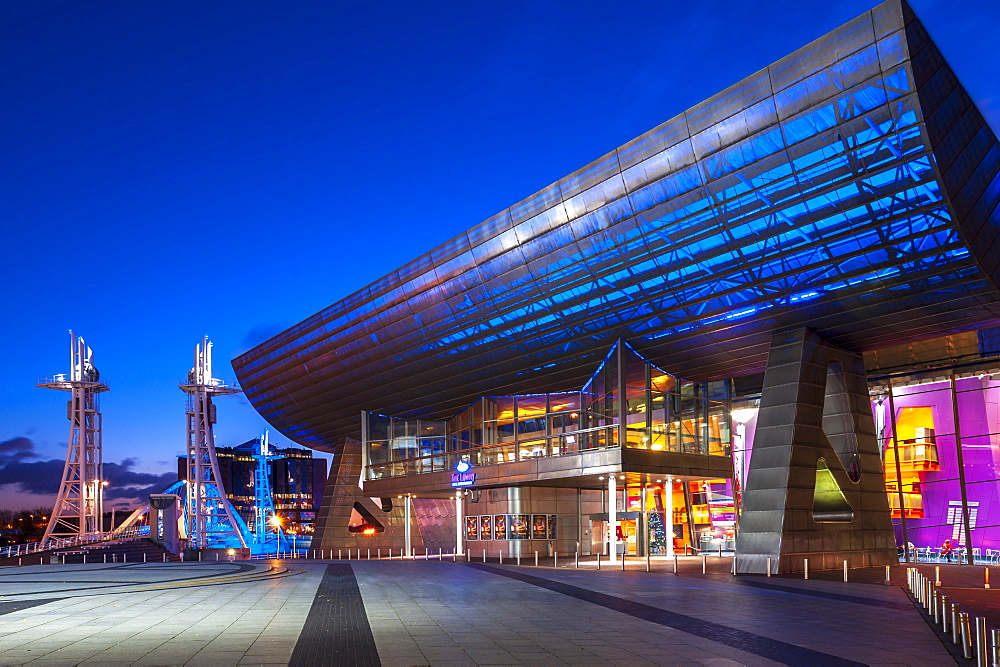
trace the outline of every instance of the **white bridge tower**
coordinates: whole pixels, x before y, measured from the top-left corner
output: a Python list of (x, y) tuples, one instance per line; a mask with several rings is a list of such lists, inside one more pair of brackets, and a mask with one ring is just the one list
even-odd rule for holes
[(82, 338), (70, 331), (70, 372), (41, 379), (36, 386), (71, 392), (67, 407), (67, 417), (71, 421), (65, 466), (56, 501), (42, 541), (73, 537), (98, 537), (102, 530), (101, 520), (103, 515), (102, 501), (105, 482), (102, 478), (102, 423), (97, 394), (110, 390), (93, 364), (93, 353)]
[(216, 421), (216, 410), (212, 400), (213, 396), (232, 394), (243, 391), (237, 386), (230, 385), (212, 377), (212, 344), (206, 336), (195, 348), (193, 368), (189, 371), (186, 383), (181, 383), (178, 387), (188, 395), (187, 414), (187, 535), (191, 548), (202, 548), (237, 545), (246, 549), (247, 544), (234, 519), (233, 511), (221, 483), (214, 442), (213, 425)]

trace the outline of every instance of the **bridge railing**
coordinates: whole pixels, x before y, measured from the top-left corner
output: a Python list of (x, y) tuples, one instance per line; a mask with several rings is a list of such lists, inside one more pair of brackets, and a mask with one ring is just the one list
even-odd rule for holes
[(13, 545), (6, 547), (0, 548), (0, 558), (7, 558), (24, 556), (44, 551), (56, 550), (97, 543), (112, 540), (126, 539), (149, 536), (149, 525), (140, 525), (118, 530), (64, 538), (52, 538), (42, 541), (30, 543)]

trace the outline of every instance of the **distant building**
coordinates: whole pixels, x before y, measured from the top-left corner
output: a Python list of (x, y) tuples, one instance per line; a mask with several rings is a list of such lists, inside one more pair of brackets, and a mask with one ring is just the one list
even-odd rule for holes
[[(284, 519), (283, 528), (307, 534), (312, 534), (317, 511), (321, 504), (327, 472), (326, 459), (314, 458), (311, 450), (292, 447), (281, 448), (271, 445), (268, 459), (273, 502), (276, 513)], [(256, 466), (255, 458), (260, 452), (260, 443), (257, 438), (233, 447), (216, 447), (221, 480), (227, 496), (235, 509), (252, 530), (255, 523), (254, 473)], [(186, 457), (178, 456), (178, 479), (184, 479), (188, 473)]]

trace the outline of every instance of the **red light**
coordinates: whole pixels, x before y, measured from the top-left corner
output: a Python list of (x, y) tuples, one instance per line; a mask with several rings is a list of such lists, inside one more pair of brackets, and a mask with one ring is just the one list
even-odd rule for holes
[(375, 528), (371, 527), (363, 529), (363, 534), (367, 535), (371, 535), (375, 533), (376, 532)]

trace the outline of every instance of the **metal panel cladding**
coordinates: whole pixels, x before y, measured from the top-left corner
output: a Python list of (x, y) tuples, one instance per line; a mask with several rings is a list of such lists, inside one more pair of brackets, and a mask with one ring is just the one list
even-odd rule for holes
[(358, 434), (361, 409), (428, 419), (446, 419), (481, 395), (554, 391), (581, 384), (617, 338), (626, 338), (654, 364), (699, 381), (763, 369), (772, 332), (807, 325), (832, 343), (857, 351), (981, 325), (1000, 318), (998, 142), (905, 2), (890, 0), (477, 226), (239, 357), (233, 364), (251, 402), (268, 421), (298, 443), (329, 451), (343, 436)]

